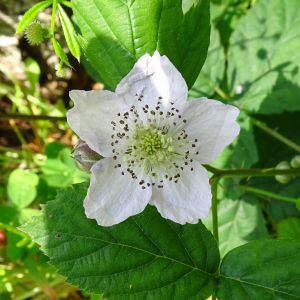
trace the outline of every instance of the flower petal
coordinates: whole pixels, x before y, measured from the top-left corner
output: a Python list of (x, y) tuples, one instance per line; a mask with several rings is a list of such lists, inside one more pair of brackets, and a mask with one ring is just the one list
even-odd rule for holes
[[(103, 156), (108, 157), (113, 156), (111, 143), (115, 141), (110, 137), (116, 133), (112, 128), (111, 121), (117, 121), (118, 117), (117, 116), (118, 113), (122, 114), (130, 109), (128, 107), (122, 98), (118, 95), (109, 91), (88, 91), (74, 90), (70, 92), (70, 96), (76, 106), (67, 112), (67, 119), (70, 126), (80, 138), (86, 141), (90, 148)], [(114, 145), (115, 150), (118, 151), (126, 149), (127, 143), (124, 138), (123, 140), (118, 139), (118, 143)]]
[[(119, 84), (116, 89), (116, 93), (121, 95), (129, 106), (136, 105), (138, 99), (143, 94), (142, 101), (143, 104), (148, 104), (153, 110), (159, 100), (166, 109), (170, 106), (170, 102), (180, 105), (186, 102), (188, 90), (186, 83), (179, 71), (175, 67), (166, 56), (161, 56), (156, 50), (152, 57), (147, 54), (141, 57), (129, 73)], [(162, 96), (162, 100), (158, 98)]]
[[(122, 159), (122, 157), (116, 160), (109, 158), (105, 158), (96, 163), (91, 170), (92, 172), (90, 186), (88, 190), (87, 196), (84, 201), (85, 213), (88, 218), (95, 219), (99, 225), (106, 226), (110, 226), (121, 222), (133, 215), (135, 215), (143, 211), (147, 204), (152, 194), (152, 189), (150, 186), (143, 189), (139, 183), (144, 176), (145, 176), (143, 170), (136, 174), (137, 179), (132, 179), (130, 174), (126, 171), (127, 165)], [(115, 168), (116, 164), (121, 164), (121, 167)], [(122, 171), (126, 175), (120, 175)]]
[(194, 99), (183, 105), (179, 109), (183, 119), (187, 120), (184, 128), (188, 136), (190, 143), (186, 144), (183, 148), (184, 151), (192, 149), (194, 152), (199, 152), (198, 156), (190, 153), (190, 157), (197, 160), (202, 164), (208, 164), (216, 159), (228, 144), (230, 144), (239, 133), (240, 129), (239, 124), (235, 121), (240, 112), (238, 108), (230, 105), (226, 105), (219, 101), (207, 99), (208, 98), (201, 98), (197, 99)]
[(153, 187), (152, 194), (149, 204), (155, 205), (162, 216), (175, 222), (182, 224), (188, 223), (195, 224), (202, 218), (206, 218), (209, 212), (211, 205), (211, 190), (208, 173), (204, 167), (203, 168), (199, 162), (194, 161), (193, 166), (193, 171), (184, 169), (176, 184), (174, 181), (164, 180), (162, 188)]

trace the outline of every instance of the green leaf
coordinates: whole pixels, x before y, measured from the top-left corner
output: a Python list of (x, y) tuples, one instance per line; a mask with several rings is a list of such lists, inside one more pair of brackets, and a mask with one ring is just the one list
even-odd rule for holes
[[(230, 44), (228, 62), (228, 80), (232, 83), (231, 92), (238, 105), (249, 111), (266, 114), (279, 113), (285, 110), (291, 111), (300, 110), (300, 102), (298, 97), (300, 90), (300, 74), (299, 70), (300, 58), (299, 54), (300, 42), (299, 36), (300, 32), (300, 21), (299, 17), (300, 3), (298, 0), (261, 0), (240, 20), (230, 40)], [(240, 94), (235, 91), (239, 85), (243, 87), (243, 92)]]
[(68, 59), (65, 53), (62, 48), (58, 42), (55, 38), (52, 38), (52, 42), (53, 42), (54, 49), (56, 53), (65, 64), (71, 68), (73, 67), (69, 64), (69, 63)]
[(82, 48), (88, 60), (101, 75), (104, 80), (113, 88), (128, 74), (137, 60), (146, 53), (153, 54), (156, 49), (162, 55), (166, 55), (181, 73), (186, 81), (189, 88), (193, 85), (205, 60), (209, 43), (210, 22), (209, 17), (209, 0), (203, 0), (194, 5), (183, 17), (181, 0), (156, 0), (152, 1), (136, 0), (126, 1), (120, 0), (112, 1), (108, 4), (106, 0), (95, 1), (91, 0), (73, 0), (72, 6), (76, 19), (80, 27), (83, 37), (78, 37), (77, 40)]
[(37, 82), (38, 84), (39, 82), (41, 72), (40, 68), (38, 64), (33, 58), (29, 57), (25, 60), (25, 71), (27, 78), (30, 83), (32, 92), (35, 92)]
[(59, 273), (67, 278), (67, 282), (93, 293), (103, 294), (103, 298), (123, 300), (131, 298), (140, 300), (149, 299), (181, 300), (186, 299), (206, 299), (214, 292), (216, 279), (213, 275), (219, 266), (219, 252), (214, 238), (201, 222), (195, 225), (187, 224), (183, 226), (162, 218), (154, 206), (149, 206), (141, 213), (128, 219), (122, 223), (109, 227), (98, 226), (95, 220), (87, 219), (84, 213), (83, 201), (86, 195), (88, 184), (84, 183), (59, 191), (56, 201), (52, 201), (42, 207), (42, 212), (31, 221), (22, 226), (21, 230), (32, 236), (34, 240), (42, 246), (42, 250), (51, 258), (50, 263), (57, 268)]
[(218, 282), (217, 296), (218, 300), (233, 300), (237, 299), (250, 300), (258, 299), (271, 300), (285, 300), (300, 299), (300, 287), (299, 283), (300, 277), (300, 241), (277, 239), (279, 240), (261, 240), (252, 242), (239, 247), (229, 252), (224, 258), (222, 262), (220, 271), (221, 275)]
[(223, 78), (225, 67), (225, 61), (224, 50), (220, 42), (220, 37), (218, 31), (212, 27), (210, 41), (207, 58), (199, 75), (195, 83), (189, 92), (188, 99), (198, 98), (203, 97), (208, 97), (212, 96), (215, 92), (215, 87), (219, 86)]
[[(268, 237), (268, 233), (265, 224), (265, 220), (264, 218), (258, 202), (255, 198), (249, 195), (244, 195), (241, 200), (224, 199), (219, 202), (218, 207), (219, 239), (219, 245), (221, 257), (224, 257), (227, 252), (250, 241)], [(212, 231), (212, 215), (210, 211), (209, 217), (203, 220), (203, 224)]]
[(59, 14), (59, 16), (63, 30), (66, 41), (69, 48), (73, 56), (79, 61), (80, 59), (80, 48), (76, 40), (75, 35), (75, 30), (73, 24), (66, 13), (60, 4), (58, 4)]
[(10, 224), (14, 222), (16, 217), (18, 213), (18, 210), (15, 208), (7, 205), (1, 204), (0, 205), (0, 212), (1, 210), (0, 218), (0, 222), (6, 224)]
[(45, 149), (45, 154), (47, 158), (57, 158), (59, 156), (59, 152), (66, 147), (63, 146), (63, 145), (57, 142), (52, 142), (47, 145)]
[(53, 1), (51, 0), (47, 0), (38, 3), (31, 8), (26, 12), (21, 20), (18, 25), (16, 30), (16, 34), (17, 34), (25, 30), (29, 23), (31, 23), (37, 16), (40, 12), (52, 4)]
[(277, 233), (279, 238), (295, 239), (299, 240), (300, 238), (300, 218), (291, 217), (282, 221), (277, 224)]
[(35, 199), (36, 195), (36, 187), (40, 178), (36, 174), (32, 173), (26, 173), (24, 170), (18, 169), (11, 173), (8, 184), (8, 193), (9, 197), (14, 204), (19, 208), (23, 208), (27, 206)]

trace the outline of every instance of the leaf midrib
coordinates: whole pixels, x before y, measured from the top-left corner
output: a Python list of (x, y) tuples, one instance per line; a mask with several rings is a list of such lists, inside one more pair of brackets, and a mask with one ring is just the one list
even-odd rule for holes
[[(53, 232), (56, 234), (63, 234), (77, 238), (81, 238), (94, 240), (99, 241), (112, 245), (120, 246), (129, 248), (143, 252), (156, 257), (156, 258), (160, 258), (167, 259), (175, 263), (177, 263), (185, 266), (190, 268), (191, 269), (202, 272), (208, 275), (214, 275), (196, 267), (193, 267), (184, 263), (166, 256), (163, 256), (155, 254), (146, 250), (141, 249), (130, 245), (126, 245), (121, 243), (116, 243), (103, 240), (99, 238), (88, 237), (86, 236), (81, 236), (69, 233), (58, 231)], [(46, 229), (38, 229), (36, 228), (33, 230), (38, 231), (46, 231)], [(41, 247), (44, 249), (50, 249), (52, 248), (47, 248)], [(37, 239), (43, 238), (45, 237), (43, 236)]]
[(300, 296), (296, 296), (292, 294), (287, 293), (282, 291), (277, 290), (274, 288), (264, 286), (260, 285), (250, 282), (245, 281), (235, 278), (229, 277), (222, 275), (218, 276), (220, 277), (224, 277), (222, 278), (234, 280), (240, 282), (243, 286), (243, 283), (255, 286), (262, 288), (271, 290), (274, 293), (275, 292), (283, 294), (290, 296), (297, 297), (295, 298), (300, 299)]

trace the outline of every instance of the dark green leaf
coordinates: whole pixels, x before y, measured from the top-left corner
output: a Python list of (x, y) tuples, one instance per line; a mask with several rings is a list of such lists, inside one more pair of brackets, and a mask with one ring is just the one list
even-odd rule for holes
[(61, 5), (58, 4), (59, 11), (59, 15), (64, 34), (67, 44), (73, 56), (79, 61), (80, 59), (80, 48), (76, 40), (75, 35), (75, 30), (73, 25), (67, 14), (65, 12)]
[(95, 220), (87, 219), (84, 213), (83, 202), (87, 192), (88, 184), (78, 184), (64, 190), (60, 190), (56, 201), (52, 201), (43, 206), (42, 212), (22, 227), (23, 231), (31, 235), (35, 241), (41, 244), (43, 250), (51, 259), (50, 263), (57, 268), (59, 273), (67, 277), (67, 282), (93, 293), (102, 294), (105, 298), (123, 300), (131, 298), (140, 300), (149, 299), (181, 300), (186, 299), (207, 299), (213, 292), (215, 288), (215, 279), (213, 275), (219, 264), (219, 252), (215, 241), (212, 235), (200, 221), (197, 225), (187, 224), (183, 226), (162, 218), (154, 206), (149, 206), (140, 214), (134, 216), (119, 224), (109, 227), (98, 226)]
[[(218, 207), (219, 239), (219, 244), (221, 257), (224, 257), (226, 253), (234, 248), (244, 244), (250, 241), (268, 237), (268, 233), (265, 225), (265, 221), (260, 208), (259, 204), (255, 198), (249, 195), (244, 195), (241, 200), (224, 199), (219, 202)], [(203, 220), (203, 224), (212, 231), (212, 216), (210, 212), (209, 217)]]
[[(300, 74), (299, 70), (300, 58), (299, 54), (300, 42), (299, 36), (300, 32), (300, 21), (299, 17), (300, 5), (300, 1), (296, 0), (261, 0), (240, 20), (230, 40), (229, 56), (228, 61), (228, 76), (229, 80), (232, 84), (231, 89), (231, 93), (242, 107), (252, 112), (257, 112), (265, 114), (275, 113), (279, 113), (285, 110), (291, 111), (300, 110), (300, 102), (298, 96), (300, 92)], [(239, 85), (243, 87), (243, 93), (236, 92)]]
[(290, 217), (292, 218), (290, 218), (283, 220), (277, 224), (277, 229), (278, 237), (281, 238), (287, 238), (300, 240), (300, 218)]
[(55, 38), (52, 38), (54, 49), (56, 53), (65, 64), (71, 68), (72, 68), (72, 67), (69, 63), (68, 59), (65, 53), (62, 48), (58, 42)]
[(14, 222), (16, 215), (17, 217), (18, 211), (16, 208), (6, 205), (2, 204), (0, 204), (0, 212), (1, 210), (0, 217), (0, 222), (5, 224), (9, 224)]
[(45, 149), (45, 154), (47, 158), (58, 158), (59, 154), (60, 151), (65, 148), (62, 144), (56, 142), (52, 142), (47, 145)]
[(39, 13), (40, 12), (52, 4), (53, 1), (51, 0), (46, 0), (48, 1), (43, 1), (39, 3), (38, 3), (28, 10), (24, 15), (22, 19), (19, 23), (16, 30), (16, 33), (19, 33), (25, 30), (29, 23), (30, 23), (36, 18)]
[(279, 240), (261, 240), (252, 242), (239, 247), (229, 252), (223, 259), (220, 270), (221, 274), (219, 278), (217, 293), (218, 300), (252, 300), (256, 299), (273, 300), (289, 300), (300, 299), (300, 287), (299, 283), (300, 277), (300, 241), (277, 239)]
[(136, 0), (126, 1), (118, 0), (108, 3), (104, 0), (95, 1), (91, 0), (76, 0), (72, 2), (72, 7), (83, 36), (76, 38), (88, 60), (101, 75), (106, 82), (113, 88), (128, 74), (137, 60), (146, 53), (153, 54), (156, 49), (162, 55), (167, 55), (170, 60), (181, 73), (186, 81), (189, 88), (193, 85), (205, 60), (209, 43), (210, 22), (209, 17), (209, 0), (203, 0), (193, 7), (183, 16), (181, 0), (158, 0), (150, 1)]

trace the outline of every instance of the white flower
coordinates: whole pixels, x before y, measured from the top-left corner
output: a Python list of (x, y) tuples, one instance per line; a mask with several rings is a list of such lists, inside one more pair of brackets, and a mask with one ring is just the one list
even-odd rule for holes
[(199, 219), (207, 217), (211, 204), (211, 191), (207, 170), (200, 164), (208, 164), (215, 160), (225, 147), (238, 135), (240, 128), (235, 120), (239, 113), (238, 108), (205, 98), (196, 99), (186, 102), (188, 90), (184, 79), (167, 57), (155, 52), (152, 57), (147, 54), (140, 58), (128, 75), (119, 83), (115, 93), (108, 91), (71, 91), (70, 96), (76, 106), (68, 112), (68, 122), (73, 130), (95, 151), (105, 157), (93, 165), (90, 185), (84, 204), (86, 217), (96, 219), (99, 225), (108, 226), (124, 221), (128, 217), (142, 212), (147, 204), (155, 205), (162, 216), (180, 224), (197, 223)]

